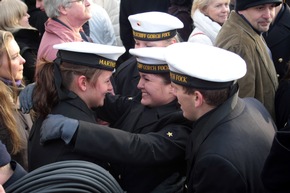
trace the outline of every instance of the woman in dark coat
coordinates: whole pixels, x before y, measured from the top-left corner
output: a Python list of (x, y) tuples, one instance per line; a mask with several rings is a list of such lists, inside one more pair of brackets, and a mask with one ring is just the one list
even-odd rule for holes
[(102, 106), (106, 92), (112, 92), (112, 87), (110, 80), (117, 58), (126, 50), (121, 47), (109, 46), (84, 42), (71, 42), (69, 43), (58, 44), (53, 47), (58, 50), (58, 58), (52, 63), (49, 62), (43, 63), (37, 74), (37, 79), (35, 91), (33, 99), (35, 100), (34, 109), (37, 115), (37, 118), (31, 130), (28, 143), (28, 161), (29, 171), (33, 170), (41, 166), (58, 161), (69, 160), (79, 160), (90, 161), (105, 167), (104, 163), (96, 159), (75, 152), (72, 146), (67, 146), (60, 140), (56, 140), (51, 143), (48, 143), (42, 146), (39, 141), (40, 130), (43, 120), (48, 113), (56, 114), (60, 114), (68, 117), (85, 121), (96, 124), (96, 119), (95, 114), (92, 110), (93, 107)]

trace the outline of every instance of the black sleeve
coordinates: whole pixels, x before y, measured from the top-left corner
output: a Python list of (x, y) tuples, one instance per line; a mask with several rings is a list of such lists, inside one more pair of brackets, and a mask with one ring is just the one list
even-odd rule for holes
[(139, 164), (144, 165), (144, 164), (151, 165), (158, 164), (170, 161), (175, 161), (175, 159), (180, 159), (180, 157), (184, 157), (185, 148), (190, 131), (188, 127), (176, 124), (168, 125), (157, 132), (153, 132), (145, 134), (137, 134), (126, 132), (124, 131), (86, 122), (80, 121), (80, 123), (75, 144), (75, 151), (85, 155), (94, 157), (105, 161), (139, 165)]

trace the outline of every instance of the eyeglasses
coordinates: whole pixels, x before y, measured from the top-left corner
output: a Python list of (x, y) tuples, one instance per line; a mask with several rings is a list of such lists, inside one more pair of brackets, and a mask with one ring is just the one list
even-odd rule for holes
[(84, 4), (84, 1), (86, 0), (72, 0), (74, 1), (69, 1), (69, 3), (80, 2)]

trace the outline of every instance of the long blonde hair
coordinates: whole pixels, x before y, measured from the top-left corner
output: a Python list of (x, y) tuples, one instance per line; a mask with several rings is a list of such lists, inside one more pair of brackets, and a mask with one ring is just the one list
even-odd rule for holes
[(21, 137), (20, 133), (18, 131), (17, 122), (15, 118), (15, 115), (17, 112), (11, 96), (11, 93), (7, 86), (1, 81), (0, 82), (0, 122), (1, 126), (8, 130), (8, 134), (9, 133), (12, 146), (11, 154), (15, 154), (17, 153), (24, 148), (25, 143)]
[[(7, 31), (0, 30), (0, 68), (2, 65), (3, 57), (9, 56), (8, 57), (8, 61), (9, 71), (12, 83), (11, 89), (12, 91), (12, 96), (14, 103), (16, 103), (18, 95), (18, 91), (15, 80), (12, 75), (11, 62), (11, 57), (8, 49), (8, 45), (10, 41), (14, 40), (14, 37), (11, 32)], [(1, 1), (0, 3), (1, 5)]]
[[(1, 117), (0, 115), (1, 126), (7, 129), (10, 136), (11, 143), (12, 145), (11, 154), (15, 154), (17, 153), (24, 148), (26, 143), (23, 138), (19, 130), (17, 122), (18, 121), (14, 118), (16, 117), (18, 112), (15, 105), (17, 100), (17, 97), (18, 93), (15, 81), (12, 77), (13, 85), (14, 86), (9, 87), (3, 82), (0, 79), (0, 109)], [(14, 38), (11, 32), (0, 30), (0, 66), (3, 65), (3, 57), (8, 57), (9, 68), (11, 74), (12, 74), (11, 69), (11, 63), (10, 54), (8, 51), (8, 44), (11, 40), (15, 39)]]
[[(0, 28), (2, 30), (9, 31), (13, 33), (17, 31), (22, 28), (26, 28), (28, 27), (24, 27), (19, 24), (20, 20), (27, 14), (28, 8), (26, 4), (20, 0), (1, 0), (0, 3)], [(31, 29), (36, 29), (32, 27), (31, 27)]]

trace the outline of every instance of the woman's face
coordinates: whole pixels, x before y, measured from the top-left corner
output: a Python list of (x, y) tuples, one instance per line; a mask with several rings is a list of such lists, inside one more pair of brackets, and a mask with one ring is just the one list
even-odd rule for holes
[(112, 73), (113, 72), (104, 70), (101, 73), (97, 79), (96, 83), (91, 83), (89, 87), (88, 93), (90, 96), (88, 100), (89, 105), (87, 105), (91, 108), (96, 107), (103, 106), (106, 94), (113, 91), (113, 88), (110, 79), (111, 75), (112, 77)]
[(21, 25), (23, 27), (30, 27), (29, 20), (30, 15), (27, 13), (23, 16), (22, 17), (20, 21), (19, 20), (19, 25)]
[(153, 74), (149, 74), (140, 72), (140, 78), (139, 82), (137, 86), (141, 91), (142, 92), (142, 96), (141, 103), (146, 106), (153, 107), (164, 105), (169, 103), (175, 99), (176, 97), (173, 95), (172, 90), (171, 84), (165, 84), (165, 83), (162, 77)]
[(213, 20), (218, 23), (222, 25), (228, 18), (230, 10), (229, 5), (229, 0), (211, 0), (208, 6), (203, 10), (202, 10), (204, 14), (208, 16)]
[[(6, 54), (3, 55), (3, 58), (1, 58), (0, 71), (0, 77), (10, 80), (14, 80), (13, 79), (16, 81), (24, 79), (23, 78), (23, 64), (25, 63), (25, 59), (20, 55), (20, 49), (17, 43), (14, 39), (11, 39), (8, 43), (7, 48), (8, 52), (10, 55), (10, 57)], [(10, 66), (9, 62), (10, 60), (11, 66), (11, 68)], [(10, 72), (10, 67), (11, 69), (11, 71)]]

